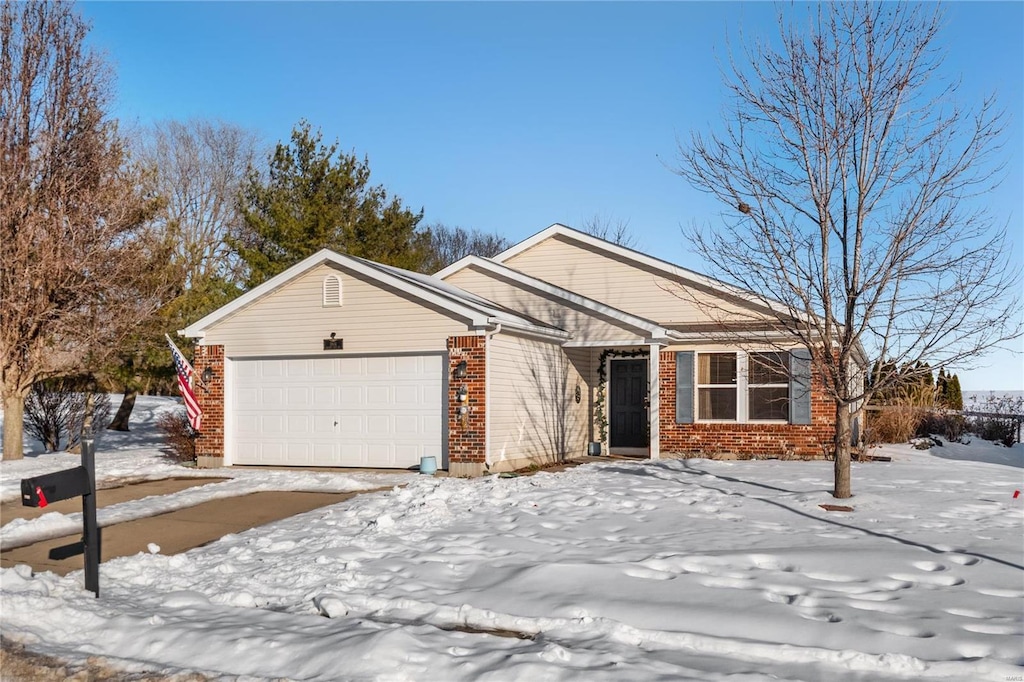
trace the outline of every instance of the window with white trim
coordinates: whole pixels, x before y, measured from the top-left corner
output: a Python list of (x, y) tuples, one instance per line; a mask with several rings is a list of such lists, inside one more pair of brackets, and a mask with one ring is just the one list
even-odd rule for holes
[(789, 421), (790, 406), (789, 352), (739, 352), (697, 352), (696, 357), (696, 419), (702, 421), (733, 421), (742, 423), (760, 421)]
[(339, 275), (330, 274), (324, 277), (322, 288), (323, 300), (322, 307), (337, 307), (342, 305), (342, 294), (341, 281)]
[(697, 357), (697, 376), (698, 418), (702, 420), (726, 420), (733, 421), (737, 419), (737, 353), (699, 353)]
[(789, 354), (778, 352), (757, 352), (748, 354), (747, 390), (748, 410), (748, 421), (789, 421)]

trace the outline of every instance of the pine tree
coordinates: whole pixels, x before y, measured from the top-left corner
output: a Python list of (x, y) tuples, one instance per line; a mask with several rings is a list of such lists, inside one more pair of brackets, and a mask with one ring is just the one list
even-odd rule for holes
[(948, 383), (948, 378), (943, 368), (940, 367), (939, 373), (936, 379), (935, 387), (936, 393), (936, 403), (942, 407), (948, 407), (947, 401)]
[(314, 132), (308, 122), (302, 121), (292, 130), (290, 144), (278, 143), (270, 158), (267, 177), (251, 169), (240, 199), (243, 224), (238, 235), (229, 239), (229, 243), (247, 266), (246, 285), (251, 288), (281, 272), (303, 258), (325, 248), (409, 269), (418, 269), (428, 255), (429, 233), (416, 230), (423, 213), (415, 213), (403, 206), (399, 197), (389, 197), (383, 186), (369, 186), (370, 171), (368, 161), (338, 151), (338, 144), (324, 145), (319, 130)]
[(948, 409), (959, 410), (963, 410), (963, 398), (959, 380), (957, 374), (952, 374), (947, 381), (947, 385), (945, 402)]

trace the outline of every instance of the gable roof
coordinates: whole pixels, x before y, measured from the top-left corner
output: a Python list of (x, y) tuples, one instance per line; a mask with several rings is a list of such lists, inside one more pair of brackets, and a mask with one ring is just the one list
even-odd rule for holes
[(682, 334), (646, 318), (640, 317), (571, 291), (524, 273), (492, 260), (474, 255), (470, 255), (436, 274), (435, 277), (441, 279), (469, 267), (476, 267), (489, 273), (509, 280), (522, 287), (544, 293), (576, 306), (598, 316), (605, 317), (644, 331), (653, 339), (683, 339)]
[(434, 306), (467, 320), (475, 327), (492, 327), (497, 325), (557, 340), (567, 340), (571, 335), (566, 331), (507, 309), (433, 277), (322, 249), (178, 332), (183, 337), (202, 338), (207, 329), (279, 289), (303, 274), (324, 263), (329, 263), (371, 279), (420, 301)]
[(538, 244), (552, 237), (561, 237), (607, 253), (617, 261), (641, 265), (656, 272), (702, 288), (716, 291), (745, 303), (763, 309), (767, 308), (776, 314), (791, 315), (792, 311), (782, 303), (758, 296), (752, 292), (624, 246), (619, 245), (558, 223), (550, 226), (491, 258), (498, 263), (502, 263)]
[[(517, 255), (550, 238), (560, 237), (605, 253), (617, 261), (634, 264), (703, 289), (710, 289), (753, 307), (788, 317), (806, 315), (798, 311), (793, 311), (784, 303), (760, 296), (750, 291), (630, 248), (619, 245), (555, 222), (550, 226), (489, 259), (493, 263), (502, 264)], [(470, 255), (434, 274), (439, 278), (445, 278), (460, 270), (476, 263)], [(702, 333), (697, 330), (685, 330), (670, 329), (674, 338), (691, 338)], [(857, 341), (855, 349), (863, 362), (867, 362), (867, 354), (861, 343)]]

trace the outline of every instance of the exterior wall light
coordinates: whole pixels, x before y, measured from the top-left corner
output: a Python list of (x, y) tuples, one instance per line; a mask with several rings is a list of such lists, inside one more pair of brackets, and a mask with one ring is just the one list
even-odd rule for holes
[(467, 360), (461, 360), (455, 368), (453, 374), (453, 378), (458, 379), (462, 379), (466, 378), (467, 374)]

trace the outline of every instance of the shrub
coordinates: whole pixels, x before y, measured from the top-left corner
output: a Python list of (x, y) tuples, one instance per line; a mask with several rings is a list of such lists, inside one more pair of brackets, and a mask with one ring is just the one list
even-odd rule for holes
[(95, 433), (105, 429), (110, 420), (111, 407), (108, 394), (90, 391), (92, 380), (88, 377), (60, 377), (42, 381), (34, 384), (25, 402), (25, 427), (28, 432), (42, 442), (46, 450), (51, 452), (60, 449), (63, 443), (68, 450), (79, 443), (86, 420), (87, 412), (91, 418), (91, 430)]
[(926, 414), (925, 410), (917, 407), (902, 405), (896, 405), (880, 410), (868, 412), (865, 434), (865, 442), (869, 444), (886, 443), (905, 443), (918, 432), (918, 429)]
[(967, 423), (965, 418), (958, 413), (934, 412), (927, 412), (923, 417), (917, 428), (916, 435), (920, 437), (928, 437), (934, 435), (941, 435), (951, 442), (959, 442), (966, 431)]
[(169, 451), (169, 455), (179, 462), (195, 462), (197, 458), (195, 441), (198, 435), (190, 426), (184, 407), (163, 414), (157, 421), (157, 426), (164, 435), (166, 447)]
[(1024, 414), (1024, 397), (1001, 396), (993, 394), (981, 400), (973, 397), (967, 409), (970, 411), (988, 413), (983, 416), (972, 416), (970, 422), (970, 430), (984, 440), (999, 442), (1009, 448), (1017, 441), (1018, 423), (1012, 416), (1019, 417)]

